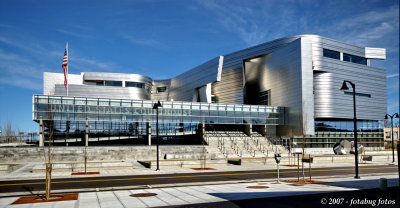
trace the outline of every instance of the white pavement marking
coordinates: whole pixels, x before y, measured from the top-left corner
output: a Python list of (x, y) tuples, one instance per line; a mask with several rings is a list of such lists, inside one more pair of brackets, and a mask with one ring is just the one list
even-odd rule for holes
[[(167, 206), (167, 204), (165, 202), (161, 201), (154, 196), (149, 196), (151, 197), (132, 197), (138, 199), (139, 201), (147, 207), (162, 206)], [(146, 193), (150, 193), (144, 189), (140, 190), (131, 190), (130, 192), (133, 194)]]
[(107, 191), (105, 192), (97, 192), (97, 195), (100, 203), (100, 207), (103, 208), (123, 208), (122, 204), (119, 201), (112, 192), (113, 191)]
[[(131, 197), (128, 201), (127, 203), (135, 205), (135, 207), (149, 207), (146, 203), (141, 200), (142, 197)], [(139, 192), (134, 192), (131, 190), (130, 192), (129, 190), (129, 195), (134, 194)], [(143, 193), (145, 192), (140, 192)]]
[[(175, 188), (171, 188), (167, 191), (172, 194), (173, 195), (177, 196), (181, 199), (182, 199), (186, 201), (190, 204), (199, 203), (204, 203), (208, 202), (208, 201), (193, 195), (192, 194), (194, 193), (187, 193), (182, 190), (183, 187), (179, 187)], [(166, 191), (168, 190), (166, 188), (164, 191)]]
[[(150, 207), (163, 206), (167, 206), (169, 205), (165, 202), (161, 200), (155, 196), (152, 196), (148, 197), (137, 197), (143, 202)], [(147, 189), (142, 189), (144, 190), (137, 190), (131, 191), (134, 193), (153, 193), (152, 191)]]
[(80, 193), (78, 199), (78, 207), (85, 207), (96, 208), (100, 208), (100, 206), (97, 199), (97, 195), (96, 192), (91, 192), (89, 193)]
[(119, 200), (121, 204), (125, 207), (148, 207), (145, 205), (137, 199), (135, 197), (131, 197), (131, 192), (127, 190), (124, 190), (120, 191), (114, 191), (114, 193)]
[(162, 189), (152, 189), (151, 191), (158, 194), (158, 198), (159, 197), (164, 201), (168, 203), (170, 205), (182, 205), (187, 204), (187, 202), (167, 192)]

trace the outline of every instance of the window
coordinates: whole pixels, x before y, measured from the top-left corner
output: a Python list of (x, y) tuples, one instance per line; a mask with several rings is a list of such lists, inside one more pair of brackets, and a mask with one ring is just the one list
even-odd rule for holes
[(385, 132), (386, 134), (386, 138), (392, 138), (390, 136), (390, 132)]
[(340, 52), (335, 51), (327, 49), (324, 48), (323, 51), (323, 56), (326, 57), (340, 60)]
[(258, 105), (271, 105), (271, 90), (266, 90), (268, 91), (265, 91), (258, 93), (257, 102)]
[(102, 81), (96, 81), (96, 85), (101, 86), (105, 85), (104, 84), (104, 82)]
[(217, 101), (217, 97), (215, 95), (211, 95), (211, 103), (216, 103)]
[(106, 81), (108, 80), (104, 81), (105, 82), (105, 86), (118, 86), (122, 87), (122, 81)]
[(166, 92), (167, 90), (167, 88), (165, 87), (157, 87), (156, 89), (157, 93)]
[(125, 83), (125, 87), (131, 87), (144, 88), (144, 83), (132, 82), (128, 82), (127, 80)]
[(344, 53), (343, 56), (343, 60), (349, 62), (360, 64), (367, 65), (367, 59), (362, 57), (357, 56)]

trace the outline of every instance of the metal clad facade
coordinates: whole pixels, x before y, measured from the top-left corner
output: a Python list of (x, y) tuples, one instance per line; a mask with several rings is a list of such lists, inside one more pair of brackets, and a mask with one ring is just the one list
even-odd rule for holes
[[(355, 46), (343, 43), (322, 37), (318, 37), (313, 43), (313, 60), (315, 73), (314, 74), (314, 90), (315, 96), (314, 100), (315, 106), (315, 118), (323, 119), (326, 118), (334, 118), (353, 119), (353, 100), (352, 95), (346, 94), (340, 89), (344, 80), (348, 80), (352, 82), (356, 85), (356, 93), (361, 93), (372, 96), (370, 97), (356, 96), (357, 112), (357, 119), (374, 120), (381, 120), (387, 111), (386, 88), (386, 71), (382, 69), (335, 59), (323, 57), (323, 48), (334, 50), (343, 53), (365, 57), (365, 48)], [(353, 92), (351, 86), (349, 86), (349, 92)]]
[(217, 81), (218, 75), (218, 70), (220, 63), (220, 56), (213, 59), (174, 78), (172, 78), (169, 90), (169, 95), (168, 99), (183, 101), (193, 101), (194, 90), (203, 86), (209, 83)]
[(241, 68), (237, 69), (224, 70), (222, 73), (222, 80), (218, 82), (214, 82), (212, 85), (212, 94), (216, 96), (218, 104), (219, 103), (239, 103), (239, 104), (243, 103), (243, 73)]

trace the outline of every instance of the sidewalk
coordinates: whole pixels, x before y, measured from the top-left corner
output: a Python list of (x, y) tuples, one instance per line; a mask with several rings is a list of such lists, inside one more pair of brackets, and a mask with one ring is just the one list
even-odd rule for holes
[[(182, 187), (151, 188), (113, 191), (93, 192), (89, 192), (79, 193), (78, 200), (14, 205), (10, 205), (20, 197), (12, 197), (0, 198), (0, 207), (20, 208), (25, 207), (67, 207), (84, 208), (88, 207), (93, 208), (99, 207), (104, 208), (135, 207), (177, 206), (181, 205), (222, 202), (237, 200), (263, 198), (296, 196), (297, 195), (305, 195), (321, 193), (351, 191), (363, 189), (370, 189), (379, 187), (379, 178), (384, 177), (388, 179), (388, 186), (398, 186), (398, 174), (385, 174), (387, 175), (365, 176), (361, 176), (361, 179), (355, 180), (352, 175), (348, 175), (339, 177), (319, 177), (314, 179), (320, 181), (329, 182), (320, 184), (302, 185), (291, 184), (282, 182), (278, 184), (275, 180), (258, 180), (250, 182), (244, 182), (213, 185), (190, 185)], [(158, 195), (147, 197), (132, 197), (129, 195), (139, 193), (154, 193)], [(247, 188), (250, 186), (266, 186), (269, 188), (261, 189)], [(345, 193), (343, 197), (349, 198)], [(395, 201), (397, 207), (399, 201)], [(367, 199), (370, 200), (379, 200), (377, 199)]]
[[(52, 178), (67, 178), (88, 177), (111, 176), (134, 175), (162, 174), (188, 173), (205, 172), (213, 172), (236, 171), (259, 170), (276, 170), (277, 168), (276, 164), (258, 165), (251, 166), (247, 166), (233, 165), (231, 164), (227, 166), (216, 166), (218, 167), (206, 166), (216, 169), (214, 170), (203, 170), (199, 171), (188, 168), (163, 168), (159, 171), (139, 166), (140, 165), (136, 166), (131, 169), (125, 169), (103, 170), (99, 171), (101, 174), (91, 175), (71, 175), (72, 171), (58, 172), (56, 171), (52, 173)], [(0, 174), (0, 181), (20, 180), (31, 179), (45, 179), (45, 172), (39, 173), (35, 173), (29, 172), (29, 167), (35, 165), (35, 163), (32, 163), (25, 166), (10, 173), (6, 173)], [(347, 162), (345, 163), (322, 163), (312, 164), (311, 168), (338, 167), (354, 167), (354, 162)], [(359, 164), (359, 167), (362, 167), (374, 165), (388, 165), (388, 162), (371, 162), (367, 164)], [(289, 167), (281, 164), (280, 168), (281, 170), (288, 169), (297, 169), (297, 167)], [(307, 172), (308, 170), (308, 163), (304, 163), (304, 167)], [(393, 165), (397, 166), (397, 163)]]

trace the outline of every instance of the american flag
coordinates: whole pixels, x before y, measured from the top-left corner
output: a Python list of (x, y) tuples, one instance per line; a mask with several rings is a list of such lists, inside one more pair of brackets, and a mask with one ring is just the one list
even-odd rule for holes
[(67, 89), (67, 82), (68, 66), (68, 44), (67, 42), (66, 48), (64, 54), (62, 65), (62, 67), (64, 71), (64, 84)]

